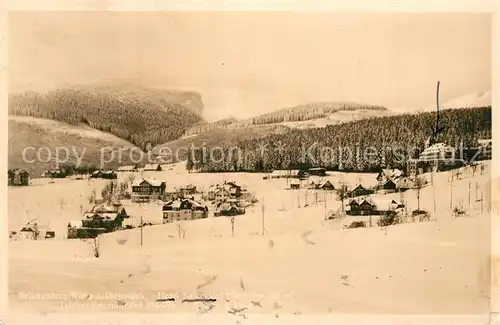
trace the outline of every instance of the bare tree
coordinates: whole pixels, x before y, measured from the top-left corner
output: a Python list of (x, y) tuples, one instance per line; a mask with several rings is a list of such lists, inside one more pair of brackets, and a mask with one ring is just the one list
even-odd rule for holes
[(92, 242), (91, 243), (94, 257), (99, 258), (100, 256), (100, 244), (98, 238), (99, 237), (94, 237)]
[(341, 201), (341, 205), (342, 213), (344, 213), (344, 202), (348, 197), (348, 192), (347, 187), (345, 184), (341, 184), (340, 188), (337, 191), (337, 199)]
[(94, 203), (95, 205), (96, 199), (96, 192), (95, 188), (93, 188), (91, 194), (88, 199), (89, 204), (93, 205)]
[(416, 190), (417, 204), (417, 209), (419, 212), (420, 208), (420, 192), (423, 187), (424, 187), (425, 183), (425, 182), (421, 176), (417, 176), (415, 179), (414, 186), (415, 192)]

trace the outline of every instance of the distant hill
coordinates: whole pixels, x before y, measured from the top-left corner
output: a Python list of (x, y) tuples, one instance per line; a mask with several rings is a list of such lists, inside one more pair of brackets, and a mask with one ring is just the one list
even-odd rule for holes
[(205, 146), (208, 148), (220, 147), (226, 148), (240, 144), (244, 141), (255, 140), (275, 134), (281, 134), (289, 132), (291, 128), (281, 125), (258, 125), (253, 127), (232, 129), (212, 129), (201, 134), (193, 135), (159, 145), (153, 150), (160, 156), (169, 156), (173, 162), (182, 161), (188, 159), (188, 150), (194, 146), (201, 149)]
[[(448, 109), (467, 108), (471, 108), (488, 107), (492, 105), (491, 91), (486, 91), (484, 92), (475, 92), (463, 95), (440, 103), (440, 109)], [(436, 111), (436, 104), (424, 108), (424, 111)]]
[(439, 106), (445, 109), (458, 108), (467, 108), (486, 107), (491, 106), (492, 102), (491, 91), (485, 92), (477, 92), (458, 97), (445, 102)]
[(110, 133), (145, 149), (148, 143), (154, 145), (177, 139), (190, 127), (195, 124), (204, 121), (200, 115), (203, 108), (200, 95), (193, 92), (187, 92), (153, 89), (129, 84), (117, 83), (110, 84), (78, 85), (55, 90), (44, 93), (28, 92), (9, 95), (9, 114), (45, 118), (68, 123), (74, 125), (85, 124), (94, 129)]
[[(77, 157), (83, 157), (81, 165), (100, 167), (101, 148), (124, 148), (122, 154), (122, 163), (118, 159), (118, 154), (115, 155), (116, 159), (112, 162), (104, 165), (111, 168), (123, 164), (132, 163), (130, 159), (130, 148), (135, 147), (129, 142), (111, 134), (96, 130), (84, 125), (73, 125), (52, 120), (20, 116), (9, 116), (8, 168), (24, 168), (28, 170), (32, 177), (38, 177), (46, 169), (54, 165), (55, 158), (51, 162), (50, 157), (56, 157), (56, 148), (67, 148), (69, 152), (69, 162), (77, 164)], [(132, 157), (138, 160), (140, 151), (136, 148)], [(38, 158), (35, 151), (43, 147), (50, 149), (50, 153), (45, 149), (41, 150)], [(30, 147), (36, 148), (26, 150), (26, 162), (23, 158), (23, 150)], [(60, 149), (60, 159), (65, 159), (65, 153)], [(109, 153), (104, 156), (109, 159)]]
[(187, 130), (184, 136), (189, 136), (202, 133), (208, 130), (219, 129), (228, 129), (247, 128), (259, 125), (265, 125), (280, 124), (292, 128), (309, 128), (324, 127), (328, 125), (333, 125), (376, 116), (387, 116), (396, 114), (381, 106), (344, 102), (319, 102), (300, 105), (281, 109), (254, 117), (242, 120), (236, 120), (233, 118), (212, 123), (205, 123), (199, 126), (195, 126)]

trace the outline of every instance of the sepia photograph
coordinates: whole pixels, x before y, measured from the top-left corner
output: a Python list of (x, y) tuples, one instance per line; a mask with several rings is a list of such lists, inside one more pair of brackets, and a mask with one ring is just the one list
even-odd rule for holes
[(490, 237), (492, 140), (492, 15), (487, 13), (396, 13), (200, 11), (196, 12), (14, 11), (8, 13), (8, 230), (8, 301), (9, 313), (26, 315), (117, 314), (223, 316), (238, 325), (262, 314), (276, 319), (303, 315), (489, 315), (491, 306)]

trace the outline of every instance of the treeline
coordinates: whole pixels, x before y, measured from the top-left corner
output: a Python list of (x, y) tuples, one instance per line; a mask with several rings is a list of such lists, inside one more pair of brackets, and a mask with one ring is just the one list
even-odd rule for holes
[(192, 125), (201, 121), (201, 117), (192, 110), (178, 104), (168, 102), (156, 94), (149, 96), (146, 91), (142, 96), (127, 96), (122, 93), (109, 92), (97, 90), (93, 91), (67, 88), (51, 91), (44, 94), (31, 92), (9, 96), (9, 114), (51, 119), (72, 124), (79, 124), (83, 123), (93, 128), (110, 133), (127, 140), (145, 150), (148, 144), (154, 145), (164, 143), (179, 138)]
[(230, 118), (211, 123), (203, 123), (192, 127), (184, 134), (187, 136), (203, 133), (217, 129), (234, 129), (254, 126), (287, 122), (299, 122), (323, 118), (340, 111), (368, 110), (383, 111), (388, 110), (384, 107), (375, 105), (366, 105), (354, 103), (334, 102), (320, 102), (295, 106), (260, 115), (252, 118), (241, 120)]
[(322, 103), (315, 103), (296, 106), (279, 110), (242, 121), (231, 124), (231, 127), (241, 127), (251, 125), (256, 125), (289, 122), (297, 122), (326, 117), (331, 114), (341, 111), (364, 110), (386, 110), (385, 107), (373, 105), (365, 105), (353, 103), (345, 103), (326, 102)]
[(206, 132), (216, 129), (224, 129), (229, 125), (236, 122), (237, 121), (235, 118), (231, 117), (214, 122), (210, 123), (202, 123), (195, 125), (191, 127), (185, 132), (184, 136), (189, 136)]
[(478, 138), (491, 137), (491, 107), (443, 110), (440, 114), (440, 126), (445, 127), (436, 137), (432, 137), (436, 122), (436, 112), (371, 118), (338, 125), (332, 125), (322, 128), (299, 130), (295, 129), (283, 134), (273, 134), (260, 139), (238, 140), (218, 146), (213, 145), (202, 150), (195, 150), (188, 156), (188, 168), (202, 172), (253, 171), (270, 171), (276, 169), (294, 169), (321, 166), (331, 170), (356, 171), (378, 171), (380, 167), (397, 168), (405, 168), (406, 159), (417, 157), (424, 148), (426, 140), (431, 137), (434, 142), (443, 142), (456, 148), (462, 143), (465, 148), (476, 146)]

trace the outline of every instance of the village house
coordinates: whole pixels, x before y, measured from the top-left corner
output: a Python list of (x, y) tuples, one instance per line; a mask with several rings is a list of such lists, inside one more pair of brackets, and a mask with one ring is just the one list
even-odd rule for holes
[(224, 184), (224, 188), (228, 191), (230, 195), (234, 197), (239, 197), (241, 194), (241, 190), (242, 192), (241, 186), (239, 186), (234, 182), (225, 182)]
[(162, 168), (160, 164), (156, 163), (154, 164), (146, 164), (143, 169), (143, 171), (162, 171)]
[(232, 199), (234, 200), (230, 200), (227, 202), (222, 202), (218, 203), (216, 207), (216, 211), (214, 212), (214, 216), (233, 216), (245, 214), (245, 210), (243, 207), (239, 207), (237, 201), (237, 200)]
[(103, 171), (101, 177), (101, 178), (106, 179), (117, 179), (117, 174), (113, 171), (111, 170), (107, 170), (109, 171)]
[(401, 177), (396, 184), (397, 186), (398, 191), (403, 192), (410, 189), (414, 188), (414, 182), (408, 177)]
[(300, 185), (300, 181), (298, 180), (292, 180), (289, 185), (290, 187), (290, 189), (299, 189), (301, 184)]
[(196, 189), (197, 189), (195, 185), (190, 185), (192, 184), (180, 187), (178, 193), (179, 191), (180, 196), (184, 197), (182, 196), (192, 195), (196, 194)]
[(168, 202), (176, 199), (182, 196), (180, 194), (179, 192), (176, 188), (169, 186), (166, 185), (163, 196), (163, 200)]
[(392, 180), (395, 184), (399, 178), (403, 176), (403, 172), (401, 170), (397, 169), (382, 169), (382, 171), (378, 174), (376, 180), (377, 178), (378, 183), (381, 185), (388, 181), (388, 180)]
[(455, 150), (454, 148), (443, 143), (436, 143), (426, 148), (419, 156), (419, 161), (434, 161), (454, 159), (455, 157)]
[(55, 167), (47, 170), (42, 173), (41, 177), (46, 178), (65, 178), (66, 176), (66, 175), (59, 167)]
[(231, 198), (231, 196), (228, 190), (224, 187), (217, 187), (214, 193), (214, 201), (217, 202), (224, 202)]
[(348, 210), (345, 212), (349, 215), (381, 215), (389, 211), (394, 211), (398, 208), (402, 208), (402, 205), (394, 200), (387, 200), (373, 197), (360, 200), (353, 199), (349, 201), (348, 206)]
[(18, 237), (18, 238), (23, 239), (34, 240), (39, 239), (40, 232), (36, 223), (32, 224), (27, 224), (23, 226), (19, 232)]
[(8, 185), (11, 186), (28, 186), (29, 184), (29, 174), (26, 170), (22, 169), (11, 169), (9, 170), (8, 171)]
[(166, 182), (162, 182), (157, 180), (152, 179), (148, 180), (142, 179), (138, 179), (140, 180), (135, 180), (132, 184), (132, 189), (131, 200), (134, 202), (149, 202), (150, 200), (161, 199), (164, 193), (166, 186)]
[(102, 233), (111, 232), (121, 228), (123, 224), (124, 219), (129, 218), (129, 217), (124, 207), (118, 204), (116, 204), (111, 206), (102, 204), (94, 206), (90, 211), (83, 213), (83, 220), (69, 222), (67, 227), (68, 231), (67, 238), (93, 238)]
[(19, 232), (15, 231), (10, 231), (11, 238), (20, 239), (36, 240), (43, 239), (54, 239), (56, 234), (54, 230), (45, 226), (39, 226), (36, 222), (34, 223), (29, 222), (23, 226)]
[(104, 170), (97, 170), (93, 172), (92, 172), (90, 176), (92, 178), (112, 179), (117, 179), (117, 175), (114, 171), (110, 170), (102, 171)]
[(480, 157), (478, 157), (482, 160), (492, 159), (492, 139), (479, 139), (478, 141), (480, 153)]
[(318, 176), (322, 177), (326, 176), (326, 170), (325, 168), (321, 168), (317, 167), (319, 168), (310, 168), (308, 171), (309, 175)]
[(215, 191), (216, 191), (218, 187), (213, 185), (211, 185), (208, 189), (206, 199), (209, 201), (214, 201), (215, 199)]
[(137, 172), (138, 170), (137, 165), (128, 165), (126, 166), (122, 166), (118, 167), (117, 172)]
[(396, 183), (391, 179), (389, 179), (379, 184), (378, 188), (387, 191), (395, 191), (397, 187)]
[(324, 178), (316, 176), (311, 176), (309, 179), (309, 187), (310, 189), (314, 189), (320, 184), (324, 181)]
[(165, 204), (162, 209), (163, 217), (163, 223), (171, 223), (175, 221), (193, 220), (200, 219), (208, 217), (208, 208), (195, 200), (189, 199), (178, 198)]

